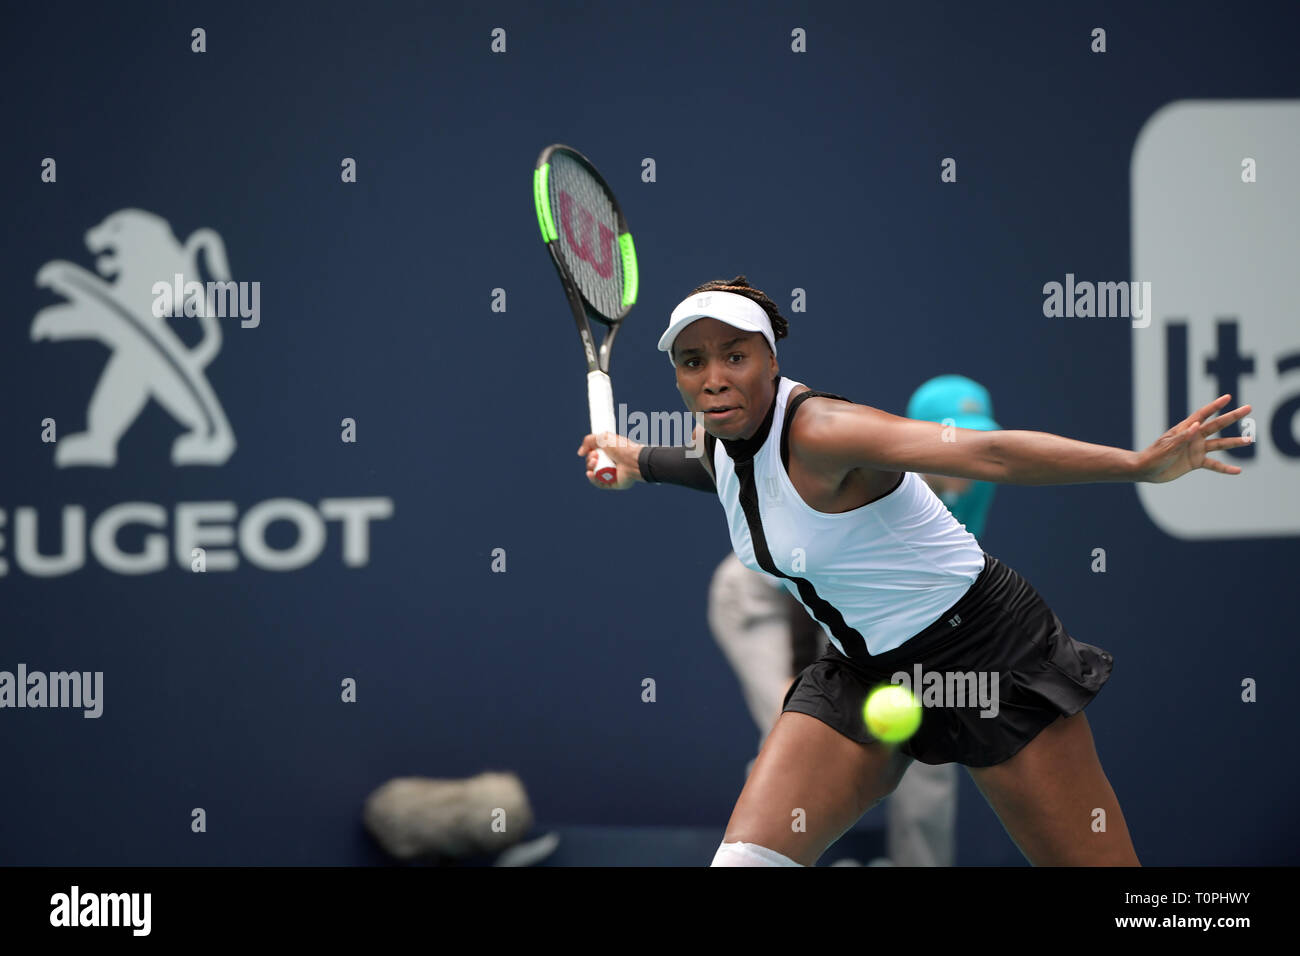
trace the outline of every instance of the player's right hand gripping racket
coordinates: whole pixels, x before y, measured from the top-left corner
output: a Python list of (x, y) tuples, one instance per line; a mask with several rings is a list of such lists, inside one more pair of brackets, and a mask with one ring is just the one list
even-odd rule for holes
[[(546, 146), (537, 159), (534, 174), (534, 198), (540, 229), (566, 294), (582, 341), (587, 365), (588, 399), (592, 434), (616, 431), (611, 380), (608, 373), (612, 343), (621, 323), (637, 299), (638, 271), (633, 243), (624, 215), (607, 183), (584, 155), (562, 143)], [(599, 481), (610, 484), (616, 480), (617, 468), (604, 450), (599, 450), (595, 473)], [(597, 350), (593, 342), (591, 319), (604, 324), (608, 330)]]

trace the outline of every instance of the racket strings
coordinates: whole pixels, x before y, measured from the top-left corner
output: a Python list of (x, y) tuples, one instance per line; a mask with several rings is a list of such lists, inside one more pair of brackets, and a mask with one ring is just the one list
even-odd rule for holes
[(624, 288), (624, 259), (618, 236), (618, 218), (614, 206), (603, 187), (590, 175), (581, 163), (557, 151), (552, 155), (549, 181), (550, 201), (558, 232), (558, 248), (580, 292), (602, 315), (612, 318), (623, 312)]

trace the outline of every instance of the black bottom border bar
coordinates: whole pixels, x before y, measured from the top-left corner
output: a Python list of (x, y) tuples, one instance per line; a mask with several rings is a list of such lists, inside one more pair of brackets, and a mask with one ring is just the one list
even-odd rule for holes
[(1068, 938), (1116, 937), (1177, 938), (1197, 934), (1228, 942), (1234, 933), (1285, 929), (1284, 912), (1294, 911), (1294, 867), (1100, 869), (831, 867), (728, 874), (681, 868), (458, 868), (409, 866), (365, 868), (0, 868), (0, 922), (6, 938), (74, 936), (81, 942), (118, 939), (338, 942), (344, 939), (390, 943), (408, 933), (428, 942), (479, 933), (485, 943), (506, 939), (619, 943), (647, 932), (704, 935), (747, 929), (818, 925), (828, 903), (847, 919), (874, 915), (882, 925), (862, 933), (864, 945), (894, 931), (936, 940), (1006, 939), (1005, 932), (1065, 934)]

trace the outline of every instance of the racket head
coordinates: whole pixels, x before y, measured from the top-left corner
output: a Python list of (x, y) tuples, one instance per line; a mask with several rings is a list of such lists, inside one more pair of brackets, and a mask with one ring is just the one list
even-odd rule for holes
[(608, 184), (588, 159), (577, 150), (563, 144), (552, 144), (541, 151), (534, 170), (534, 198), (540, 230), (565, 281), (579, 293), (592, 318), (614, 327), (629, 313), (637, 298), (639, 279), (635, 249), (625, 216)]

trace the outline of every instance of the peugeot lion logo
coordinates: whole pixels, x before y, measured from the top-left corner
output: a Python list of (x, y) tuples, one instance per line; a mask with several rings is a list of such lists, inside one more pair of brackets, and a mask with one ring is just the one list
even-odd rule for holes
[[(165, 219), (137, 208), (117, 211), (85, 234), (86, 246), (95, 257), (96, 274), (70, 261), (50, 261), (38, 270), (35, 283), (67, 300), (37, 311), (29, 331), (33, 341), (98, 340), (112, 351), (90, 395), (83, 433), (41, 439), (55, 445), (55, 466), (115, 467), (119, 442), (152, 398), (185, 428), (171, 448), (172, 465), (226, 465), (236, 447), (235, 436), (204, 372), (222, 347), (221, 318), (239, 314), (242, 328), (255, 328), (259, 323), (260, 283), (231, 281), (224, 241), (211, 229), (198, 229), (182, 245)], [(214, 500), (158, 502), (140, 499), (157, 475), (157, 469), (140, 469), (133, 482), (142, 485), (129, 501), (101, 506), (72, 503), (0, 504), (0, 582), (15, 569), (33, 577), (60, 578), (90, 565), (121, 575), (157, 574), (171, 566), (196, 573), (232, 572), (243, 566), (274, 572), (290, 572), (312, 565), (334, 540), (342, 566), (359, 569), (370, 563), (372, 526), (393, 516), (394, 500), (383, 495), (322, 497), (310, 502), (282, 494), (241, 507), (226, 493)], [(187, 346), (167, 322), (176, 316), (194, 320), (201, 334), (197, 345)], [(293, 543), (282, 546), (269, 539), (268, 528), (284, 521), (294, 526)], [(57, 552), (41, 550), (42, 538), (59, 542)], [(199, 283), (201, 257), (211, 279)]]
[(96, 256), (97, 276), (74, 263), (55, 259), (37, 272), (36, 282), (69, 300), (38, 311), (30, 330), (33, 341), (98, 339), (113, 351), (94, 390), (87, 411), (87, 431), (58, 439), (54, 457), (57, 466), (115, 466), (118, 443), (152, 397), (188, 430), (173, 443), (171, 458), (173, 465), (222, 465), (235, 449), (235, 438), (221, 406), (203, 373), (222, 346), (221, 328), (210, 307), (196, 310), (203, 337), (193, 349), (187, 347), (152, 307), (159, 278), (199, 274), (198, 252), (204, 251), (210, 272), (225, 285), (231, 286), (225, 248), (220, 236), (210, 229), (196, 230), (182, 246), (165, 219), (140, 209), (118, 210), (86, 234), (87, 249)]

